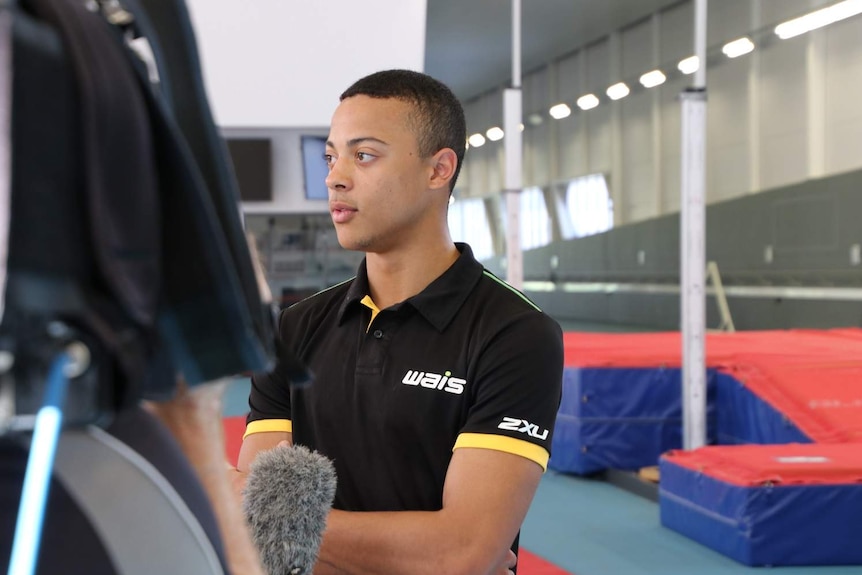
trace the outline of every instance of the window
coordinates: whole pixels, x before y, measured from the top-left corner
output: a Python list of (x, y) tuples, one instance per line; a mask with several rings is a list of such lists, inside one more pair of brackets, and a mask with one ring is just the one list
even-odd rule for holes
[[(526, 250), (546, 245), (551, 242), (552, 234), (551, 222), (541, 187), (529, 187), (522, 190), (519, 195), (520, 203), (520, 239), (521, 249)], [(505, 229), (508, 225), (506, 193), (502, 195), (500, 203), (502, 217)]]
[(538, 187), (529, 187), (522, 191), (520, 197), (521, 221), (521, 247), (526, 250), (550, 244), (552, 235), (551, 222), (542, 189)]
[(454, 201), (449, 207), (448, 218), (450, 232), (453, 240), (459, 242), (464, 242), (470, 245), (477, 260), (488, 259), (494, 255), (491, 233), (483, 198), (473, 198)]
[(603, 174), (594, 174), (570, 180), (565, 190), (564, 209), (560, 215), (562, 236), (566, 239), (576, 238), (603, 232), (613, 228), (613, 203)]

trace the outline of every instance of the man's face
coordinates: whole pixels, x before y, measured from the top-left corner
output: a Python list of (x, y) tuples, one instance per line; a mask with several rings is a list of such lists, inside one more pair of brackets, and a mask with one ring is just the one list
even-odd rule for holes
[(330, 171), (326, 181), (329, 192), (329, 206), (340, 244), (347, 249), (379, 253), (408, 246), (434, 213), (431, 204), (434, 194), (428, 190), (428, 182), (433, 172), (433, 159), (420, 157), (416, 135), (410, 128), (409, 118), (410, 104), (399, 100), (375, 98), (359, 95), (342, 100), (333, 116), (326, 151)]

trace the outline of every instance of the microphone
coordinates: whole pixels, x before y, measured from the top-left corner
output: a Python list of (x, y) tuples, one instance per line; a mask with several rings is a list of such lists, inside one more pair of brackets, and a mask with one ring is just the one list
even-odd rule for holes
[(333, 463), (327, 458), (302, 446), (281, 446), (259, 453), (251, 466), (243, 494), (243, 509), (262, 563), (269, 575), (310, 575), (316, 563), (327, 517), (335, 495), (336, 479)]

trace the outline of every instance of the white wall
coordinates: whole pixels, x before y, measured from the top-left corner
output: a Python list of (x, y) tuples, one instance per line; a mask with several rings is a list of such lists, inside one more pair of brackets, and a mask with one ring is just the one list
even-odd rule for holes
[(327, 211), (326, 202), (305, 200), (300, 142), (300, 135), (325, 135), (340, 94), (352, 83), (363, 76), (382, 69), (401, 68), (421, 71), (424, 67), (426, 0), (367, 0), (358, 3), (345, 0), (255, 0), (251, 2), (224, 0), (187, 0), (202, 60), (205, 84), (216, 121), (226, 137), (271, 138), (273, 202), (242, 203), (245, 213), (314, 213)]
[[(772, 34), (773, 25), (829, 3), (833, 0), (717, 0), (709, 3), (708, 43), (714, 55), (708, 68), (707, 201), (715, 202), (815, 178), (862, 168), (862, 15), (784, 42)], [(524, 185), (546, 185), (596, 172), (606, 173), (615, 205), (617, 225), (678, 211), (680, 176), (680, 106), (677, 97), (693, 80), (676, 72), (676, 62), (693, 53), (693, 4), (686, 1), (524, 75)], [(467, 196), (485, 196), (500, 193), (487, 175), (503, 168), (495, 155), (482, 149), (468, 152), (465, 168), (471, 175)], [(758, 45), (754, 52), (731, 61), (719, 53), (721, 44), (750, 33)], [(502, 98), (498, 93), (465, 105), (472, 132), (483, 130), (481, 118), (487, 115), (487, 102)], [(669, 74), (667, 83), (648, 91), (638, 86), (639, 75), (657, 66)], [(609, 85), (624, 79), (633, 89), (630, 97), (610, 103), (604, 92)], [(576, 98), (592, 91), (603, 101), (599, 107), (584, 113), (575, 107)], [(548, 107), (563, 100), (575, 110), (569, 118), (557, 121), (547, 116)], [(537, 127), (525, 120), (534, 111), (543, 114), (544, 122)]]
[(373, 71), (389, 68), (405, 68), (421, 71), (424, 64), (426, 0), (366, 0), (362, 2), (343, 0), (256, 0), (249, 2), (230, 0), (189, 0), (188, 4), (202, 57), (205, 80), (217, 124), (223, 127), (326, 127), (338, 102), (338, 95), (354, 81)]

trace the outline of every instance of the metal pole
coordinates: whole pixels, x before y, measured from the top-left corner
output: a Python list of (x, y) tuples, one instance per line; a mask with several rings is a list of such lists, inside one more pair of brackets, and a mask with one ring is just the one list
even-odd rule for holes
[(695, 55), (697, 56), (699, 65), (694, 75), (694, 89), (706, 89), (706, 47), (707, 25), (707, 0), (695, 0), (694, 40), (694, 44)]
[(31, 575), (36, 572), (44, 518), (49, 496), (51, 476), (62, 427), (64, 405), (69, 383), (66, 371), (71, 364), (70, 356), (63, 352), (52, 364), (45, 390), (45, 401), (37, 414), (27, 462), (9, 564), (8, 575)]
[(681, 307), (683, 407), (683, 441), (685, 449), (693, 449), (706, 445), (706, 409), (705, 314), (705, 209), (706, 173), (705, 166), (706, 144), (706, 34), (707, 0), (695, 0), (695, 53), (698, 57), (699, 67), (695, 75), (695, 85), (681, 94), (682, 110), (682, 146), (681, 235)]
[(12, 156), (11, 139), (12, 91), (12, 16), (10, 8), (5, 2), (0, 5), (0, 319), (2, 319), (4, 310), (7, 270), (8, 242), (11, 208), (11, 160)]
[(512, 88), (521, 88), (521, 0), (512, 0)]
[(523, 259), (520, 235), (521, 216), (520, 211), (520, 194), (522, 186), (522, 136), (520, 127), (522, 118), (521, 69), (521, 0), (512, 0), (512, 87), (505, 90), (503, 96), (505, 171), (506, 226), (507, 282), (518, 290), (523, 289)]

